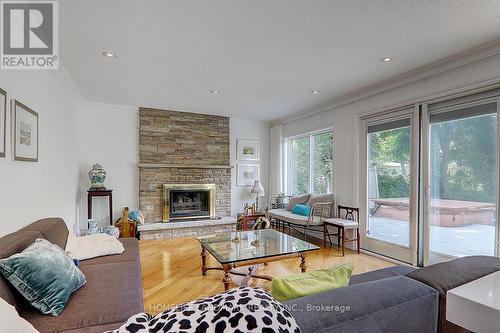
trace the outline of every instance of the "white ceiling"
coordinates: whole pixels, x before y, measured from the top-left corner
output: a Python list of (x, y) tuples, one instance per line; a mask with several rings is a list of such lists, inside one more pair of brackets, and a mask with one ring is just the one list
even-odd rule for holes
[[(125, 105), (159, 107), (178, 110), (269, 120), (280, 118), (387, 79), (500, 37), (500, 1), (496, 0), (336, 0), (169, 0), (100, 0), (60, 0), (60, 59), (84, 97), (89, 101)], [(108, 50), (116, 53), (117, 59), (104, 58), (101, 53)], [(382, 63), (378, 60), (386, 56), (394, 58), (390, 63)], [(321, 93), (314, 95), (309, 92), (316, 89)], [(219, 94), (209, 93), (214, 89), (220, 90)]]

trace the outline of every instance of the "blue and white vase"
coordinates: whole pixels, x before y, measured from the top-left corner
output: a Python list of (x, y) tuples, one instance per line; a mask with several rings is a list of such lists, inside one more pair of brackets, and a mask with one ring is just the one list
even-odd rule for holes
[(91, 184), (91, 190), (100, 190), (105, 189), (104, 182), (106, 178), (106, 172), (102, 167), (100, 164), (97, 163), (93, 165), (93, 167), (89, 172), (89, 177)]

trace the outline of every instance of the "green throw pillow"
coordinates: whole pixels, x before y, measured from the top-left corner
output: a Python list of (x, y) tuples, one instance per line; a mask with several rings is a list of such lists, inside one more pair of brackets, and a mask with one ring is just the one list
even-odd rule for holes
[(0, 259), (0, 271), (4, 276), (29, 302), (33, 306), (45, 314), (49, 314), (56, 316), (60, 314), (64, 308), (71, 294), (86, 283), (85, 275), (77, 268), (73, 261), (62, 249), (55, 245), (44, 239), (37, 239), (34, 243), (21, 252), (4, 259)]
[(320, 293), (328, 290), (347, 286), (353, 269), (353, 264), (343, 264), (331, 268), (316, 270), (300, 274), (291, 275), (281, 278), (273, 278), (269, 286), (269, 290), (274, 298), (281, 302), (301, 297)]

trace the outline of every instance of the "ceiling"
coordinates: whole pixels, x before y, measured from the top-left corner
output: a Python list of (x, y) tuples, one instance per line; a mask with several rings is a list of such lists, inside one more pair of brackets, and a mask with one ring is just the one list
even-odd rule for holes
[[(474, 47), (500, 37), (500, 1), (478, 0), (377, 0), (251, 0), (141, 0), (65, 0), (60, 2), (60, 60), (87, 101), (124, 105), (158, 107), (183, 111), (217, 114), (253, 119), (270, 120), (281, 118)], [(113, 51), (117, 58), (105, 58), (102, 51)], [(394, 58), (389, 63), (379, 62), (385, 56)], [(319, 90), (319, 94), (312, 94), (311, 90)], [(217, 95), (210, 90), (219, 90)]]

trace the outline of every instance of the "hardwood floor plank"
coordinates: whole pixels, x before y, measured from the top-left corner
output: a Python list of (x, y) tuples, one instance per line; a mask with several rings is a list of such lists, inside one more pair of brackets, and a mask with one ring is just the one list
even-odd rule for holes
[[(208, 271), (206, 276), (201, 275), (201, 248), (196, 238), (178, 238), (166, 240), (143, 240), (139, 242), (143, 281), (145, 311), (154, 314), (179, 304), (201, 297), (215, 294), (224, 291), (222, 282), (223, 272), (215, 270)], [(307, 258), (308, 270), (325, 268), (344, 263), (351, 263), (355, 266), (353, 274), (358, 274), (394, 265), (392, 263), (364, 254), (357, 254), (347, 249), (345, 257), (341, 257), (340, 251), (335, 247), (309, 252)], [(273, 276), (283, 276), (300, 273), (300, 258), (291, 258), (286, 260), (271, 262), (264, 266), (259, 267), (258, 273)], [(251, 286), (265, 288), (269, 282), (259, 279), (251, 279)], [(217, 261), (208, 254), (207, 259), (207, 266), (218, 266)], [(233, 287), (237, 286), (236, 282), (242, 279), (233, 275)]]

